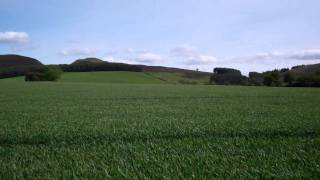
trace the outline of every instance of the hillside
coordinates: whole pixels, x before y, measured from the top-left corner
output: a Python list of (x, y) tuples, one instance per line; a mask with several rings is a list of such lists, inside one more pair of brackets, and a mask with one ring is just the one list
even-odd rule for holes
[(43, 67), (42, 63), (36, 59), (24, 56), (16, 55), (0, 55), (0, 79), (2, 78), (6, 78), (20, 76), (24, 75), (27, 71), (38, 69)]
[(140, 72), (142, 71), (138, 66), (129, 64), (121, 63), (116, 63), (104, 61), (100, 59), (96, 58), (87, 58), (83, 59), (79, 59), (70, 64), (61, 64), (59, 65), (64, 72), (83, 72), (102, 71), (127, 71)]
[(28, 57), (24, 56), (16, 55), (0, 55), (0, 68), (6, 67), (21, 66), (28, 66), (41, 65), (43, 64), (39, 61), (33, 58)]
[(115, 72), (72, 72), (64, 73), (60, 80), (62, 82), (75, 82), (96, 83), (116, 83), (135, 84), (158, 84), (165, 83), (165, 82), (155, 77), (149, 75), (142, 72), (128, 72), (119, 71)]

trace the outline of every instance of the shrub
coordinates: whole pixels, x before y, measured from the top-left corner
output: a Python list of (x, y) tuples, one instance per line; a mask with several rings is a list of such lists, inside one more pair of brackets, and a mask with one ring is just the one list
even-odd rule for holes
[(291, 72), (287, 72), (284, 74), (283, 81), (289, 85), (290, 86), (293, 82), (295, 79), (292, 73)]
[(234, 74), (241, 75), (241, 72), (239, 70), (230, 68), (214, 68), (213, 72), (216, 74)]
[(254, 85), (259, 86), (263, 84), (264, 78), (264, 77), (262, 73), (254, 72), (249, 72), (249, 81), (250, 85)]
[(281, 80), (280, 79), (280, 74), (278, 70), (273, 70), (275, 71), (268, 72), (265, 76), (263, 82), (264, 85), (269, 86), (281, 86), (282, 84)]
[(296, 81), (290, 86), (303, 87), (320, 87), (320, 76), (318, 75), (313, 75), (311, 76), (303, 76), (296, 79)]
[(60, 67), (59, 66), (49, 65), (37, 71), (27, 72), (25, 76), (25, 81), (57, 81), (60, 77), (62, 73), (62, 71)]

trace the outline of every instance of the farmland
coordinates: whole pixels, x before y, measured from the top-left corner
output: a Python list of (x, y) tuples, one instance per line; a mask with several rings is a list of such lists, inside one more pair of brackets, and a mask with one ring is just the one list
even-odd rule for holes
[(43, 82), (25, 83), (17, 78), (0, 80), (0, 179), (46, 179), (59, 178), (98, 179), (109, 178), (124, 179), (161, 178), (166, 179), (189, 178), (208, 179), (225, 177), (234, 178), (301, 178), (308, 179), (320, 176), (320, 89), (310, 88), (286, 88), (190, 85), (178, 85), (164, 84), (151, 78), (148, 84), (141, 83), (139, 78), (133, 84), (123, 83), (100, 83), (99, 77), (80, 78), (63, 76), (60, 82)]

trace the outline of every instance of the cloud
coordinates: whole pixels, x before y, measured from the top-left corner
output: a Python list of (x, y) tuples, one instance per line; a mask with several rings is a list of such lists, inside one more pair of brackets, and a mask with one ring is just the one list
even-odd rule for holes
[(137, 53), (136, 57), (134, 57), (134, 60), (138, 62), (145, 63), (151, 63), (158, 62), (162, 60), (162, 57), (159, 55), (154, 53), (148, 52), (139, 52), (141, 53)]
[(173, 56), (184, 57), (191, 57), (198, 56), (199, 53), (197, 51), (194, 47), (186, 46), (181, 46), (171, 49), (171, 53)]
[(311, 49), (309, 50), (304, 50), (299, 52), (295, 52), (293, 53), (289, 56), (287, 56), (291, 59), (302, 60), (320, 60), (320, 49)]
[(217, 62), (217, 58), (213, 56), (200, 53), (196, 48), (189, 46), (181, 46), (174, 48), (170, 51), (173, 56), (179, 57), (184, 59), (184, 63), (188, 65), (198, 65), (213, 64)]
[(259, 53), (253, 56), (245, 58), (248, 59), (249, 61), (266, 60), (276, 60), (281, 61), (286, 60), (286, 61), (290, 60), (301, 61), (307, 61), (320, 60), (320, 49), (309, 49), (305, 50), (290, 52), (282, 52), (278, 51), (262, 53)]
[(188, 65), (196, 65), (213, 64), (217, 62), (217, 59), (215, 57), (211, 56), (204, 55), (200, 55), (198, 56), (189, 58), (185, 63)]
[(110, 56), (105, 56), (107, 57), (103, 57), (102, 60), (109, 62), (126, 63), (129, 64), (137, 64), (137, 62), (132, 60), (126, 59), (117, 58)]
[(137, 50), (132, 48), (128, 48), (123, 51), (123, 54), (119, 54), (119, 53), (116, 54), (106, 53), (106, 57), (102, 58), (106, 61), (113, 62), (119, 62), (133, 64), (141, 64), (139, 63), (146, 64), (160, 63), (163, 59), (164, 58), (160, 55), (145, 49)]
[(4, 43), (19, 44), (23, 44), (28, 43), (30, 39), (28, 34), (25, 32), (0, 32), (0, 43)]
[(85, 56), (94, 55), (97, 51), (96, 49), (88, 48), (72, 48), (68, 49), (65, 49), (59, 52), (60, 55), (67, 56)]

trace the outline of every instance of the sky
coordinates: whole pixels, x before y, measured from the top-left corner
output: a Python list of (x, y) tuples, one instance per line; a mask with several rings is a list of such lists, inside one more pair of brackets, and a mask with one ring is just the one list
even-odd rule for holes
[(214, 67), (227, 67), (240, 69), (245, 74), (251, 71), (262, 71), (280, 68), (291, 67), (295, 65), (320, 63), (320, 0), (314, 0), (76, 0), (0, 0), (0, 54), (18, 54), (33, 57), (46, 64), (55, 64), (70, 63), (79, 58), (96, 57), (107, 61), (139, 64), (167, 66), (201, 70), (211, 72)]

